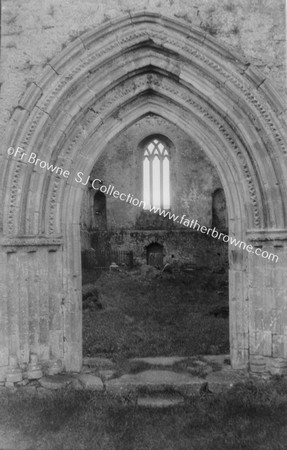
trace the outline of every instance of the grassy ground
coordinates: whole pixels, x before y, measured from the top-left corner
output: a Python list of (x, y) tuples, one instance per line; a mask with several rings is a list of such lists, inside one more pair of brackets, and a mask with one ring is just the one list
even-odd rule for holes
[[(245, 385), (238, 385), (228, 392), (221, 395), (208, 395), (193, 398), (187, 406), (166, 410), (141, 409), (106, 396), (89, 392), (64, 391), (44, 399), (21, 393), (0, 394), (0, 450), (9, 448), (13, 450), (47, 450), (51, 449), (72, 450), (222, 450), (257, 450), (286, 449), (287, 435), (287, 382), (280, 379), (268, 383), (251, 382)], [(6, 429), (6, 441), (1, 439), (1, 432)]]
[[(228, 318), (216, 317), (210, 313), (216, 307), (228, 306), (228, 283), (226, 274), (221, 275), (197, 270), (190, 273), (180, 271), (174, 274), (165, 274), (148, 278), (142, 277), (139, 271), (104, 272), (96, 281), (96, 286), (99, 292), (100, 299), (103, 309), (99, 310), (90, 308), (83, 311), (83, 350), (85, 356), (103, 355), (115, 358), (124, 358), (144, 356), (168, 356), (173, 355), (186, 356), (202, 354), (229, 353), (229, 327)], [(87, 281), (93, 281), (91, 276)]]

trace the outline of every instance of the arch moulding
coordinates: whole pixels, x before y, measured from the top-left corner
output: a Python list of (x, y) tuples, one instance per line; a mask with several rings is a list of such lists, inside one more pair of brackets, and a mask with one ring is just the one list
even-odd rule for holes
[[(50, 364), (59, 359), (66, 370), (80, 370), (82, 360), (80, 235), (79, 224), (81, 200), (84, 187), (74, 180), (79, 170), (88, 176), (99, 156), (118, 134), (145, 115), (152, 113), (171, 121), (197, 141), (217, 168), (226, 194), (230, 235), (279, 255), (279, 262), (275, 263), (230, 246), (230, 336), (231, 360), (234, 368), (256, 367), (256, 361), (269, 370), (280, 361), (287, 361), (287, 283), (286, 279), (287, 201), (287, 150), (285, 129), (284, 108), (276, 91), (264, 77), (239, 56), (229, 51), (206, 34), (183, 23), (154, 14), (141, 13), (123, 17), (80, 36), (47, 64), (42, 77), (27, 88), (14, 112), (6, 135), (2, 158), (1, 197), (2, 201), (1, 274), (0, 282), (2, 297), (0, 320), (0, 379), (9, 369), (9, 356), (16, 356), (21, 367), (28, 362), (31, 354), (37, 354), (40, 361)], [(38, 159), (63, 168), (69, 176), (58, 175), (33, 163), (33, 153)], [(19, 149), (17, 155), (7, 154), (10, 147)]]

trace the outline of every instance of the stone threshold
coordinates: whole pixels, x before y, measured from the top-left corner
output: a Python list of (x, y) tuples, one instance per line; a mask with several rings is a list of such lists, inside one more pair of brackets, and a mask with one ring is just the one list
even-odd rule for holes
[[(111, 396), (125, 398), (143, 407), (169, 407), (181, 405), (190, 397), (212, 393), (216, 394), (228, 390), (236, 383), (245, 381), (250, 377), (247, 372), (231, 370), (229, 355), (203, 355), (188, 357), (157, 357), (135, 358), (127, 360), (129, 370), (125, 373), (121, 373), (118, 369), (116, 363), (109, 359), (101, 357), (84, 358), (82, 371), (78, 373), (42, 373), (41, 368), (34, 357), (33, 362), (34, 372), (30, 364), (29, 370), (20, 377), (19, 369), (15, 368), (10, 373), (5, 383), (2, 383), (2, 389), (9, 389), (15, 391), (19, 389), (31, 394), (48, 395), (52, 392), (63, 389), (86, 390), (104, 393)], [(57, 371), (54, 363), (53, 372)]]

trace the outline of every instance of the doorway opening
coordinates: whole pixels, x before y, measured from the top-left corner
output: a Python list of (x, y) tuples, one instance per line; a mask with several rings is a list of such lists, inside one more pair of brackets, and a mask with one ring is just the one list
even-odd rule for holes
[[(188, 356), (204, 354), (229, 354), (228, 273), (228, 253), (226, 244), (206, 236), (178, 221), (174, 221), (146, 209), (141, 209), (112, 196), (96, 193), (87, 188), (84, 197), (82, 207), (82, 236), (89, 235), (82, 242), (82, 251), (96, 255), (88, 276), (87, 270), (83, 267), (83, 290), (85, 294), (83, 316), (83, 356), (99, 356), (119, 360), (139, 357), (178, 356)], [(181, 130), (163, 118), (150, 114), (133, 125), (111, 142), (92, 170), (91, 179), (100, 178), (106, 186), (111, 185), (119, 192), (140, 199), (145, 195), (143, 166), (146, 145), (138, 144), (138, 129), (145, 130), (148, 135), (142, 140), (144, 144), (151, 139), (164, 143), (169, 155), (169, 175), (170, 201), (168, 211), (179, 217), (184, 214), (186, 218), (197, 218), (202, 224), (213, 225), (215, 205), (214, 192), (220, 192), (220, 207), (225, 203), (224, 193), (216, 170), (199, 146)], [(85, 299), (90, 288), (93, 302)], [(161, 131), (158, 135), (154, 133), (155, 128)], [(169, 129), (169, 138), (164, 137)], [(148, 130), (152, 126), (152, 133)]]
[(146, 248), (147, 261), (147, 265), (150, 265), (158, 269), (162, 269), (163, 268), (164, 248), (161, 244), (155, 243), (150, 243)]

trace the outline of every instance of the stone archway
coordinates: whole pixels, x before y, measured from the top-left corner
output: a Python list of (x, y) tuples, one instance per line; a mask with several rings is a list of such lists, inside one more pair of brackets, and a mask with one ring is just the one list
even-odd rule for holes
[[(46, 66), (42, 78), (27, 89), (14, 113), (6, 136), (1, 189), (3, 202), (0, 285), (3, 300), (1, 304), (0, 363), (3, 374), (7, 369), (9, 355), (16, 355), (21, 364), (28, 362), (30, 353), (36, 353), (41, 361), (62, 360), (66, 370), (80, 370), (82, 361), (80, 237), (79, 220), (83, 186), (75, 180), (78, 171), (88, 176), (97, 159), (108, 143), (124, 129), (148, 113), (153, 113), (169, 119), (198, 141), (217, 169), (226, 194), (230, 235), (278, 255), (280, 262), (276, 264), (230, 245), (230, 326), (231, 360), (233, 368), (245, 368), (259, 359), (262, 366), (287, 357), (287, 282), (285, 272), (287, 268), (286, 187), (286, 140), (283, 134), (283, 106), (272, 86), (247, 63), (218, 44), (214, 39), (183, 23), (154, 14), (143, 13), (124, 17), (84, 34), (66, 48)], [(32, 153), (40, 160), (54, 164), (69, 172), (67, 178), (32, 163)], [(9, 147), (21, 147), (16, 157), (7, 153)]]

